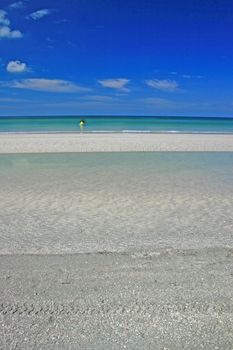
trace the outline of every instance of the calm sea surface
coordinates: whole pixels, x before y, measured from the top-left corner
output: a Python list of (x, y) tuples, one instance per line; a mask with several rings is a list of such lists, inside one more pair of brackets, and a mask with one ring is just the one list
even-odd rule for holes
[(70, 117), (66, 116), (62, 117), (32, 117), (28, 118), (18, 117), (10, 118), (12, 117), (0, 118), (0, 132), (81, 132), (165, 132), (171, 133), (175, 132), (200, 133), (233, 133), (233, 118), (204, 118), (182, 117), (85, 117), (86, 124), (82, 130), (81, 130), (79, 125), (80, 117)]
[(216, 153), (212, 152), (183, 152), (145, 152), (137, 153), (120, 153), (34, 154), (0, 155), (0, 253), (65, 253), (111, 251), (123, 251), (160, 248), (192, 249), (210, 247), (232, 247), (233, 209), (233, 152)]

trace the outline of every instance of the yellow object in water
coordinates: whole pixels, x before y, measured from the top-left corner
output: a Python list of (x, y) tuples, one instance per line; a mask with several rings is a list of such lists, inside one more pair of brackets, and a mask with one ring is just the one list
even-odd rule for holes
[(82, 119), (79, 124), (81, 128), (82, 127), (86, 124), (85, 123)]

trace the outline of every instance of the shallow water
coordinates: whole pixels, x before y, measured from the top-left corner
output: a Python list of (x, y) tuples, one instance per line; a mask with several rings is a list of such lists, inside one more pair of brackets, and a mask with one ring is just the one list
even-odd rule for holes
[(204, 247), (232, 247), (233, 211), (233, 153), (207, 153), (203, 152), (197, 153), (168, 152), (164, 153), (116, 153), (0, 155), (0, 254), (17, 253), (74, 253), (108, 251), (152, 250), (157, 248), (194, 249)]
[(160, 132), (172, 133), (176, 132), (199, 133), (233, 133), (233, 118), (211, 118), (183, 117), (147, 117), (143, 116), (139, 117), (116, 117), (98, 116), (85, 117), (86, 125), (81, 130), (79, 125), (80, 117), (60, 116), (62, 117), (0, 117), (0, 132), (81, 132)]

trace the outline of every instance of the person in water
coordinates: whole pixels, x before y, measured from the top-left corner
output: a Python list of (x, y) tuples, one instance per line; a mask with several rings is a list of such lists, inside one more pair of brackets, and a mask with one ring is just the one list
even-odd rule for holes
[(81, 129), (83, 128), (85, 124), (85, 120), (81, 119), (83, 120), (80, 120), (79, 124)]

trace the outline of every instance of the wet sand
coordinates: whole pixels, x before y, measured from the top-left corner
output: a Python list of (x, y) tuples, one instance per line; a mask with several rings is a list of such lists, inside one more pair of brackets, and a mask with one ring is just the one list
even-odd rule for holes
[(59, 152), (107, 152), (130, 151), (233, 151), (233, 135), (205, 134), (117, 134), (58, 134), (2, 134), (0, 136), (0, 153), (36, 153)]

